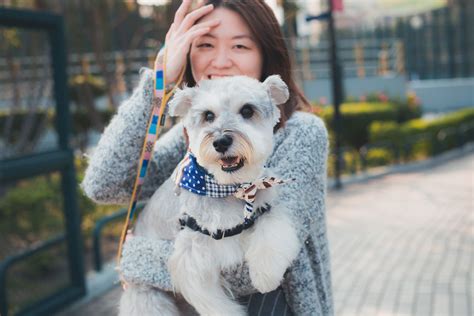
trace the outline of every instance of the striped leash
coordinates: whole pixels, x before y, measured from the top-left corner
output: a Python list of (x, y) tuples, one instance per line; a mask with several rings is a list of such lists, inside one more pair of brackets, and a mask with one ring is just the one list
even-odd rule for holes
[[(181, 82), (184, 76), (185, 66), (179, 76), (178, 80), (171, 91), (166, 91), (166, 73), (167, 49), (164, 47), (164, 57), (162, 63), (155, 63), (154, 76), (154, 87), (153, 110), (147, 125), (147, 133), (145, 137), (138, 166), (137, 174), (124, 225), (121, 234), (117, 256), (117, 265), (120, 266), (120, 261), (122, 254), (123, 244), (133, 221), (139, 194), (146, 175), (147, 168), (151, 159), (154, 146), (160, 132), (165, 123), (166, 117), (166, 106), (168, 101), (173, 94), (176, 88)], [(125, 287), (125, 281), (121, 278), (122, 287)], [(161, 103), (159, 102), (161, 98)]]

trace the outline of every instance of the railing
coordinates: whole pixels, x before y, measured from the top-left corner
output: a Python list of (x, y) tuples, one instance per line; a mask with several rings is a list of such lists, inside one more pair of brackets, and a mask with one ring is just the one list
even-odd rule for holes
[[(403, 74), (405, 69), (404, 58), (403, 43), (395, 38), (388, 38), (383, 40), (369, 39), (344, 39), (338, 40), (338, 54), (339, 54), (344, 76), (350, 78), (361, 77), (381, 76), (389, 74)], [(317, 44), (313, 45), (309, 43), (309, 39), (300, 38), (299, 43), (295, 49), (296, 65), (297, 63), (296, 71), (302, 75), (304, 80), (319, 79), (326, 79), (330, 77), (329, 60), (328, 50), (329, 48), (327, 41), (323, 41)]]
[[(152, 50), (130, 50), (104, 53), (104, 65), (99, 65), (94, 53), (72, 54), (68, 55), (68, 72), (70, 76), (89, 74), (104, 78), (109, 90), (115, 94), (130, 93), (135, 85), (138, 78), (138, 70), (142, 67), (152, 67), (156, 52)], [(351, 39), (341, 40), (339, 44), (339, 52), (345, 77), (360, 77), (385, 75), (389, 73), (403, 73), (404, 69), (403, 58), (403, 44), (394, 38), (382, 40), (361, 40)], [(32, 91), (32, 83), (49, 78), (49, 67), (50, 59), (45, 56), (18, 57), (8, 61), (4, 58), (0, 58), (0, 109), (2, 105), (2, 101), (6, 104), (11, 103), (15, 98), (25, 100), (26, 96), (21, 96), (22, 91)], [(294, 49), (296, 61), (295, 73), (303, 79), (308, 80), (319, 78), (330, 78), (330, 72), (328, 58), (328, 43), (324, 41), (314, 45), (299, 45)], [(43, 96), (47, 100), (48, 96)]]
[(54, 101), (57, 121), (54, 127), (58, 137), (55, 149), (44, 153), (18, 156), (13, 159), (0, 159), (0, 184), (4, 185), (14, 183), (20, 180), (58, 171), (61, 175), (61, 192), (57, 192), (63, 197), (62, 211), (64, 218), (64, 227), (65, 235), (54, 238), (26, 251), (8, 258), (1, 263), (0, 278), (0, 313), (5, 316), (10, 313), (5, 283), (7, 271), (12, 265), (34, 254), (49, 248), (64, 240), (67, 248), (66, 259), (67, 264), (68, 282), (61, 291), (44, 297), (29, 303), (27, 307), (21, 306), (18, 313), (41, 315), (50, 314), (85, 294), (85, 284), (83, 264), (82, 239), (80, 228), (80, 220), (76, 200), (76, 183), (73, 152), (69, 146), (70, 122), (66, 68), (64, 26), (62, 17), (47, 12), (37, 12), (0, 8), (0, 26), (24, 30), (42, 31), (46, 34), (45, 43), (49, 49), (51, 62), (46, 68), (54, 82), (51, 94)]
[[(97, 221), (94, 227), (93, 234), (93, 259), (94, 269), (97, 271), (101, 271), (103, 266), (103, 261), (101, 248), (102, 233), (104, 228), (108, 225), (112, 223), (120, 220), (124, 220), (127, 214), (127, 208), (122, 208), (116, 212), (107, 216), (103, 217)], [(137, 207), (137, 215), (141, 211), (144, 205), (143, 203), (139, 203)]]
[[(7, 310), (8, 294), (6, 284), (7, 272), (11, 266), (28, 258), (33, 256), (38, 253), (45, 251), (58, 245), (66, 240), (65, 234), (60, 234), (46, 241), (41, 242), (30, 248), (22, 252), (8, 257), (2, 261), (0, 261), (0, 302), (2, 302), (0, 305), (0, 315), (7, 315), (8, 309)], [(27, 312), (24, 309), (23, 312)]]

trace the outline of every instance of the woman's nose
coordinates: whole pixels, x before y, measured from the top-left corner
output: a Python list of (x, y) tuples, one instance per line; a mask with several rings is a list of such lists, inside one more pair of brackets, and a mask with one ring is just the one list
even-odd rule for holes
[(217, 68), (227, 68), (231, 66), (232, 65), (232, 61), (230, 57), (228, 52), (224, 49), (221, 49), (217, 51), (212, 61), (212, 65)]

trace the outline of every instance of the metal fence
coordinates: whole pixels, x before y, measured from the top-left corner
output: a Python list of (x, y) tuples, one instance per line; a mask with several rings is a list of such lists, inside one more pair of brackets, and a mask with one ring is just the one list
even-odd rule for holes
[[(373, 77), (382, 76), (390, 74), (403, 74), (405, 70), (403, 43), (395, 38), (389, 38), (384, 40), (348, 38), (348, 39), (338, 39), (338, 53), (344, 77), (349, 78)], [(300, 38), (295, 48), (295, 52), (296, 70), (303, 80), (324, 79), (330, 78), (329, 42), (325, 40), (315, 44), (311, 44), (308, 38)]]
[[(152, 67), (156, 52), (152, 50), (121, 51), (104, 53), (105, 66), (99, 64), (94, 53), (78, 54), (69, 54), (68, 59), (68, 73), (70, 78), (79, 75), (93, 75), (103, 79), (112, 97), (126, 93), (131, 94), (138, 77), (138, 70), (142, 67)], [(404, 58), (403, 43), (395, 38), (391, 38), (383, 41), (374, 39), (345, 39), (339, 41), (339, 53), (345, 77), (368, 77), (404, 73)], [(42, 84), (47, 85), (48, 65), (50, 61), (46, 56), (19, 57), (8, 61), (4, 58), (0, 58), (0, 109), (10, 107), (14, 103), (19, 107), (26, 107), (25, 103), (31, 99), (30, 95), (37, 87), (33, 85), (41, 79)], [(309, 45), (303, 37), (292, 51), (296, 63), (295, 76), (300, 80), (326, 79), (330, 77), (328, 54), (328, 42), (323, 41), (315, 45)], [(51, 97), (43, 94), (41, 99), (35, 98), (36, 102), (41, 102), (43, 107), (47, 107)]]
[(379, 22), (374, 29), (365, 30), (361, 29), (339, 31), (339, 38), (371, 39), (383, 42), (389, 42), (395, 39), (404, 44), (404, 62), (407, 76), (411, 79), (428, 79), (474, 77), (474, 18), (474, 1), (458, 1), (454, 4), (422, 13), (395, 18), (389, 17)]
[[(59, 192), (55, 192), (62, 200), (60, 209), (62, 217), (62, 228), (54, 238), (36, 241), (21, 251), (17, 248), (0, 262), (0, 313), (4, 316), (13, 314), (24, 315), (51, 315), (54, 311), (86, 294), (82, 253), (82, 245), (79, 214), (76, 201), (76, 183), (73, 152), (69, 146), (70, 122), (67, 87), (64, 27), (62, 18), (54, 14), (5, 9), (0, 8), (0, 26), (45, 33), (47, 41), (43, 44), (50, 46), (51, 60), (50, 81), (54, 82), (51, 93), (56, 115), (55, 131), (58, 136), (55, 148), (45, 153), (16, 156), (12, 159), (0, 159), (0, 191), (3, 197), (13, 188), (23, 180), (55, 173), (59, 176)], [(42, 260), (50, 267), (56, 267), (58, 262), (62, 262), (53, 273), (43, 274), (41, 270), (32, 271), (32, 266), (20, 266), (29, 260), (38, 264), (38, 254), (45, 254), (49, 251), (47, 258)], [(61, 282), (51, 282), (51, 278), (60, 275)], [(2, 215), (6, 216), (11, 209), (2, 209)], [(6, 247), (7, 241), (2, 240), (2, 247)], [(14, 204), (14, 214), (18, 210)], [(21, 298), (14, 297), (21, 294)]]

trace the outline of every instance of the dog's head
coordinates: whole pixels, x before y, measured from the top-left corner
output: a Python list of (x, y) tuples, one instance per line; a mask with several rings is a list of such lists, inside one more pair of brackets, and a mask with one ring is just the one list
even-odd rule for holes
[(269, 77), (263, 82), (244, 76), (235, 76), (201, 81), (199, 85), (192, 88), (186, 87), (177, 91), (169, 104), (169, 115), (183, 117), (183, 123), (188, 133), (190, 149), (196, 157), (199, 164), (205, 168), (222, 184), (238, 183), (252, 181), (261, 174), (263, 167), (273, 148), (273, 129), (280, 119), (280, 112), (277, 105), (285, 103), (289, 97), (288, 87), (277, 74)]

